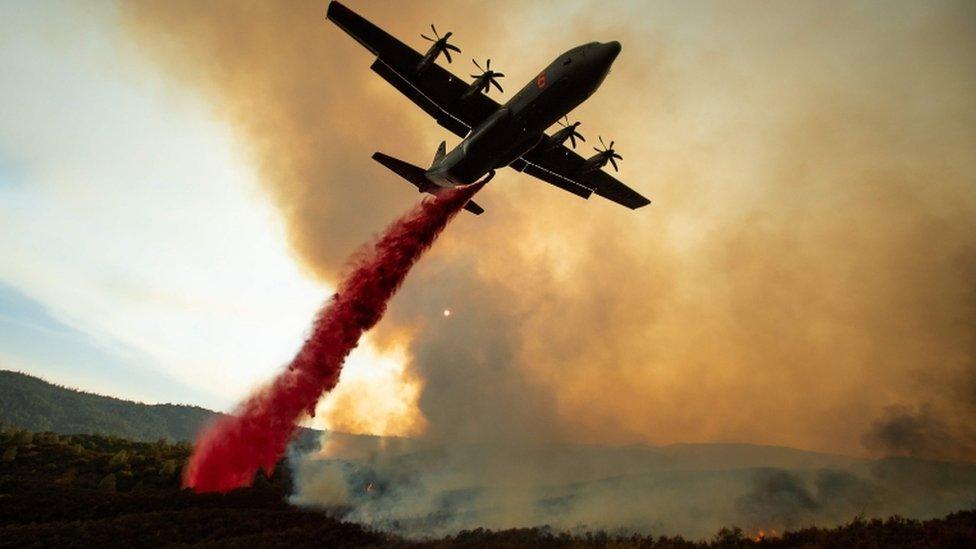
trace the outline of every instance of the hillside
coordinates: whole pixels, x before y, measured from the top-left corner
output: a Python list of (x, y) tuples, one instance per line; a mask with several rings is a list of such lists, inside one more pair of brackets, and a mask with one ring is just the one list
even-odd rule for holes
[(215, 416), (216, 412), (195, 406), (167, 404), (151, 405), (83, 392), (59, 386), (23, 373), (0, 370), (0, 422), (37, 432), (48, 431), (63, 434), (107, 434), (138, 441), (153, 441), (163, 438), (174, 441), (188, 441), (193, 439), (202, 425)]
[[(19, 372), (0, 370), (0, 424), (36, 432), (51, 432), (59, 434), (98, 434), (145, 442), (163, 439), (171, 441), (193, 441), (202, 427), (219, 413), (197, 406), (170, 404), (147, 404), (75, 390), (50, 383), (42, 379)], [(304, 428), (299, 435), (298, 445), (303, 448), (317, 448), (320, 431)]]

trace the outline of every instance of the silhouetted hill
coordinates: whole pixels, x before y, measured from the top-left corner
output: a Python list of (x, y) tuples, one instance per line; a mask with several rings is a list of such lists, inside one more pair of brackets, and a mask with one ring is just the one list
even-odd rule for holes
[[(192, 441), (203, 426), (217, 416), (217, 412), (197, 406), (170, 404), (147, 404), (89, 393), (56, 385), (39, 378), (19, 372), (0, 370), (0, 422), (18, 428), (36, 432), (48, 431), (60, 434), (103, 434), (138, 441), (154, 441), (161, 439), (176, 441)], [(301, 446), (317, 445), (318, 431), (306, 429), (301, 434)]]
[(162, 438), (177, 441), (188, 441), (193, 439), (202, 425), (214, 417), (216, 412), (195, 406), (168, 404), (151, 405), (69, 389), (23, 373), (0, 370), (0, 421), (21, 428), (37, 432), (48, 431), (63, 434), (106, 434), (139, 441), (153, 441)]

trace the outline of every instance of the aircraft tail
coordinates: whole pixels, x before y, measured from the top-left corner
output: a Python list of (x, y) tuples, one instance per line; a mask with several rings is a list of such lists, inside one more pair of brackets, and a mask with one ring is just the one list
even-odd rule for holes
[(430, 168), (432, 168), (442, 159), (443, 159), (446, 154), (446, 141), (442, 141), (437, 150), (432, 160)]
[[(426, 171), (422, 168), (384, 154), (376, 151), (371, 157), (378, 162), (417, 187), (418, 191), (433, 194), (441, 187), (430, 181), (426, 176)], [(478, 216), (485, 211), (473, 201), (470, 200), (465, 204), (464, 209)], [(441, 146), (437, 151), (442, 157), (445, 146), (443, 142)], [(439, 159), (435, 154), (435, 162)]]

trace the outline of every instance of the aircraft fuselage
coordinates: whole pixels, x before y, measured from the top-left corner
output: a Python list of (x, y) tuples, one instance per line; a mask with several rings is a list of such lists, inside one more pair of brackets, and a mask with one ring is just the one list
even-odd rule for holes
[(593, 94), (604, 80), (621, 49), (619, 41), (604, 43), (593, 42), (573, 48), (558, 57), (507, 102), (475, 128), (453, 149), (434, 163), (426, 173), (428, 180), (445, 187), (473, 183), (493, 170), (506, 166), (539, 144), (545, 130)]

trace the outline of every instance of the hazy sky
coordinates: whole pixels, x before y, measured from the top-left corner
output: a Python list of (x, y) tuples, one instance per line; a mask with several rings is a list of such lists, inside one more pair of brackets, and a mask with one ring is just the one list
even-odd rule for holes
[[(413, 47), (425, 47), (418, 36), (432, 20), (464, 50), (450, 70), (467, 75), (475, 55), (504, 72), (505, 98), (560, 52), (582, 42), (619, 39), (624, 49), (601, 90), (573, 114), (590, 145), (600, 135), (615, 139), (624, 159), (619, 177), (656, 201), (635, 213), (595, 197), (587, 202), (519, 174), (503, 173), (480, 194), (486, 215), (460, 217), (413, 275), (322, 411), (322, 421), (341, 429), (473, 439), (519, 437), (608, 443), (734, 440), (858, 454), (949, 447), (945, 455), (973, 457), (976, 239), (976, 11), (971, 3), (558, 2), (349, 3)], [(348, 255), (417, 198), (409, 186), (368, 159), (376, 149), (422, 165), (449, 134), (368, 70), (370, 54), (324, 19), (326, 2), (164, 2), (111, 4), (3, 3), (0, 21), (0, 359), (5, 365), (83, 388), (149, 400), (191, 401), (224, 408), (289, 359)], [(939, 440), (918, 442), (917, 427)]]
[(4, 77), (0, 92), (3, 114), (0, 129), (0, 217), (4, 229), (0, 238), (2, 367), (22, 370), (85, 389), (152, 401), (188, 402), (226, 408), (286, 360), (300, 342), (310, 316), (328, 289), (306, 277), (288, 252), (280, 219), (255, 181), (252, 161), (242, 154), (230, 128), (215, 119), (211, 108), (192, 91), (172, 84), (128, 46), (112, 4), (5, 3), (0, 61)]

